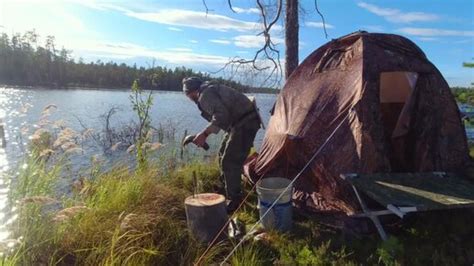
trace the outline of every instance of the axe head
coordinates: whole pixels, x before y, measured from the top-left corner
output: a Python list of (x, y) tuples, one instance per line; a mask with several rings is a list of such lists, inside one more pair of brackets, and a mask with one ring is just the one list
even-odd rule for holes
[[(182, 145), (183, 147), (189, 144), (190, 143), (192, 143), (195, 137), (195, 135), (190, 135), (186, 136), (183, 140)], [(204, 143), (204, 146), (202, 148), (207, 151), (209, 149), (209, 145), (206, 143)]]
[(195, 137), (195, 135), (189, 135), (187, 136), (183, 139), (182, 146), (186, 146), (187, 145), (193, 141)]

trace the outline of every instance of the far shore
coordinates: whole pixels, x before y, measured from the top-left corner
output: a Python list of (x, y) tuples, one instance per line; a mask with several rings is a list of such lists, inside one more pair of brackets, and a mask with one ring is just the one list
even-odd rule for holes
[[(20, 85), (16, 84), (14, 85), (10, 84), (6, 84), (0, 83), (0, 88), (9, 87), (7, 88), (24, 89), (28, 89), (51, 90), (93, 90), (116, 91), (123, 91), (130, 90), (130, 87), (116, 87), (100, 86), (78, 85), (62, 86), (58, 86), (54, 84), (47, 85)], [(277, 94), (281, 91), (275, 88), (275, 92), (244, 92), (250, 94)], [(175, 92), (181, 92), (181, 89), (177, 90), (163, 90), (151, 89), (152, 91)], [(150, 89), (145, 88), (148, 92)]]

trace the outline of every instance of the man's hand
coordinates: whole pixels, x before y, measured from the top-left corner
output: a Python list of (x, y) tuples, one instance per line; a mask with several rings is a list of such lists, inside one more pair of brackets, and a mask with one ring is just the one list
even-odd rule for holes
[(200, 147), (204, 147), (204, 146), (206, 142), (206, 138), (207, 140), (208, 135), (205, 131), (201, 131), (193, 140), (193, 143)]

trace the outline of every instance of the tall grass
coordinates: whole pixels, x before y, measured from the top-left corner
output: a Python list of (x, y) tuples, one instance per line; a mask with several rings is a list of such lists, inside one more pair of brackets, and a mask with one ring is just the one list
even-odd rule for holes
[(11, 196), (13, 200), (23, 202), (18, 209), (18, 219), (13, 229), (15, 237), (20, 237), (23, 244), (17, 247), (17, 252), (7, 258), (14, 264), (31, 265), (46, 264), (107, 265), (164, 265), (189, 264), (202, 252), (204, 247), (198, 244), (187, 231), (183, 200), (192, 192), (192, 181), (190, 173), (195, 172), (202, 183), (203, 189), (210, 186), (218, 171), (215, 163), (194, 163), (178, 169), (166, 176), (161, 175), (159, 167), (151, 167), (141, 172), (131, 171), (126, 167), (117, 167), (108, 172), (102, 173), (92, 180), (84, 180), (80, 186), (75, 188), (72, 197), (62, 197), (58, 199), (54, 187), (60, 176), (60, 164), (50, 168), (43, 161), (31, 156), (27, 165), (18, 178), (18, 188)]
[[(11, 199), (18, 204), (18, 217), (12, 228), (13, 237), (20, 240), (15, 248), (2, 258), (0, 265), (190, 265), (202, 255), (206, 246), (198, 243), (187, 230), (183, 201), (194, 191), (193, 172), (198, 178), (198, 191), (203, 192), (212, 191), (218, 180), (219, 170), (215, 160), (191, 160), (185, 164), (177, 163), (164, 169), (160, 163), (152, 163), (143, 171), (130, 170), (128, 166), (118, 166), (106, 172), (94, 167), (89, 178), (85, 178), (78, 184), (73, 185), (72, 193), (66, 196), (59, 193), (56, 187), (61, 182), (67, 160), (55, 159), (51, 165), (40, 152), (32, 152), (20, 169), (12, 188)], [(295, 214), (294, 230), (288, 234), (269, 232), (264, 240), (247, 242), (230, 258), (231, 265), (331, 265), (374, 264), (389, 265), (438, 263), (443, 264), (465, 264), (474, 259), (473, 229), (469, 222), (473, 215), (468, 212), (450, 212), (449, 217), (441, 218), (438, 213), (408, 217), (403, 225), (399, 224), (388, 228), (389, 233), (398, 236), (385, 243), (381, 242), (376, 234), (346, 239), (339, 229), (327, 226), (316, 217), (311, 219)], [(233, 246), (232, 240), (216, 245), (204, 258), (203, 265), (221, 262)], [(248, 204), (236, 215), (247, 224), (253, 224), (258, 218), (257, 210)], [(250, 202), (255, 203), (254, 194)]]
[[(159, 167), (152, 167), (140, 174), (123, 167), (117, 167), (110, 171), (98, 174), (95, 179), (84, 181), (80, 187), (76, 187), (71, 197), (62, 197), (54, 191), (54, 182), (59, 180), (57, 167), (44, 169), (39, 161), (32, 160), (18, 178), (31, 180), (33, 175), (38, 182), (17, 182), (23, 185), (22, 193), (14, 194), (13, 198), (19, 201), (18, 218), (12, 229), (14, 238), (21, 237), (16, 249), (3, 259), (2, 265), (190, 265), (203, 253), (205, 246), (196, 242), (187, 229), (183, 201), (192, 191), (192, 172), (197, 173), (203, 191), (207, 191), (217, 177), (218, 169), (214, 162), (194, 162), (163, 175)], [(247, 242), (233, 255), (229, 262), (233, 265), (330, 265), (372, 264), (395, 265), (417, 263), (465, 264), (474, 258), (473, 228), (469, 224), (469, 213), (453, 212), (444, 220), (439, 214), (419, 215), (407, 219), (404, 225), (388, 229), (392, 236), (391, 241), (384, 243), (379, 240), (377, 234), (351, 239), (344, 238), (340, 230), (321, 224), (317, 218), (309, 219), (296, 215), (292, 232), (288, 234), (270, 232), (264, 240)], [(230, 241), (216, 246), (205, 258), (204, 265), (220, 262), (233, 246)], [(256, 209), (247, 208), (237, 216), (251, 224), (256, 220)], [(40, 184), (44, 181), (53, 185)]]

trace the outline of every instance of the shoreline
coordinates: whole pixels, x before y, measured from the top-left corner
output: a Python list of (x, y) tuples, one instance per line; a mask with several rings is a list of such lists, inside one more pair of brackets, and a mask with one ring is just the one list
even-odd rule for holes
[[(57, 87), (53, 85), (47, 86), (49, 85), (16, 85), (6, 84), (0, 83), (0, 89), (4, 88), (23, 89), (27, 89), (50, 90), (85, 90), (108, 91), (123, 91), (130, 90), (131, 87), (116, 87), (84, 86), (75, 86)], [(277, 95), (281, 90), (275, 89), (275, 92), (244, 92), (244, 94), (262, 94)], [(144, 89), (144, 91), (170, 92), (183, 92), (180, 90), (168, 90), (148, 89)]]

